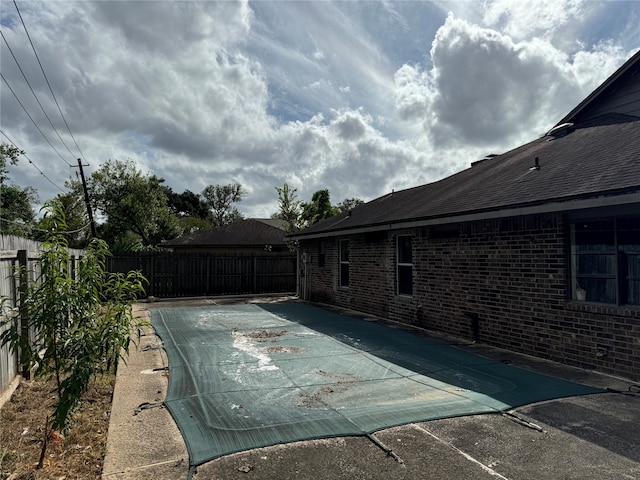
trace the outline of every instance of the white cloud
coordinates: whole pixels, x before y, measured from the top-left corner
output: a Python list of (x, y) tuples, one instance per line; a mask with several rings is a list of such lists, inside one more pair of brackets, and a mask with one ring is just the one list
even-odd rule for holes
[(488, 28), (478, 26), (450, 14), (437, 32), (431, 48), (432, 69), (422, 71), (419, 66), (405, 65), (396, 72), (396, 104), (399, 117), (406, 121), (420, 121), (436, 146), (509, 145), (515, 146), (545, 132), (621, 64), (626, 54), (622, 48), (604, 44), (596, 46), (594, 50), (570, 56), (554, 47), (549, 41), (535, 37), (525, 41), (516, 41), (507, 34)]
[(419, 67), (404, 64), (395, 74), (395, 86), (396, 104), (399, 116), (402, 120), (407, 121), (419, 120), (423, 119), (429, 114), (429, 110), (434, 99), (437, 94), (436, 85), (431, 81), (432, 75), (428, 72), (421, 72)]
[(584, 18), (587, 13), (587, 7), (584, 0), (529, 0), (525, 2), (509, 0), (494, 0), (488, 2), (482, 21), (488, 26), (499, 29), (507, 35), (516, 40), (528, 39), (534, 36), (540, 36), (547, 39), (553, 37), (558, 29), (564, 28), (569, 24)]
[[(92, 170), (107, 159), (129, 159), (162, 178), (176, 191), (200, 191), (207, 185), (238, 181), (250, 192), (239, 208), (249, 216), (266, 216), (276, 211), (276, 187), (286, 182), (298, 189), (300, 198), (308, 201), (315, 190), (329, 187), (334, 203), (349, 197), (371, 199), (389, 191), (432, 181), (462, 168), (487, 153), (499, 153), (544, 132), (620, 65), (637, 38), (635, 25), (620, 25), (620, 39), (610, 25), (606, 33), (587, 34), (585, 25), (604, 12), (607, 19), (620, 21), (606, 2), (555, 1), (515, 2), (499, 0), (484, 2), (442, 2), (438, 4), (455, 12), (450, 15), (425, 2), (255, 2), (240, 1), (50, 2), (19, 3), (57, 97)], [(1, 93), (1, 126), (60, 186), (74, 172), (53, 153), (4, 87)], [(49, 112), (56, 111), (23, 32), (5, 2), (1, 8), (3, 30)], [(2, 70), (50, 139), (56, 136), (34, 107), (30, 94), (4, 45), (0, 59)], [(21, 165), (14, 175), (25, 183), (42, 186), (42, 200), (59, 193)], [(55, 123), (66, 138), (60, 119)]]
[(638, 50), (626, 51), (621, 45), (616, 45), (610, 42), (603, 42), (594, 46), (592, 50), (583, 50), (579, 51), (573, 55), (571, 67), (572, 72), (582, 92), (589, 93), (599, 86), (603, 80), (612, 74), (629, 57)]

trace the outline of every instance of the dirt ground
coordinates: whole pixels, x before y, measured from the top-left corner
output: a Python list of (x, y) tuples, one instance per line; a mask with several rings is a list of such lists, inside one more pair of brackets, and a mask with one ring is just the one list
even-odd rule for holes
[[(72, 480), (77, 479), (88, 480), (101, 478), (106, 449), (107, 437), (115, 379), (115, 375), (107, 375), (95, 379), (84, 397), (79, 410), (75, 413), (72, 425), (66, 435), (59, 435), (60, 442), (49, 440), (43, 468), (37, 470), (47, 418), (53, 413), (52, 405), (56, 402), (53, 380), (34, 379), (27, 381), (23, 380), (8, 402), (0, 410), (0, 480)], [(174, 307), (216, 304), (220, 303), (207, 299), (196, 300), (170, 303)], [(169, 306), (163, 302), (157, 306)], [(227, 303), (237, 303), (235, 299)]]
[(36, 379), (28, 381), (23, 380), (8, 402), (0, 410), (0, 480), (50, 480), (99, 479), (102, 472), (115, 376), (106, 375), (96, 378), (83, 398), (80, 408), (75, 414), (70, 428), (65, 436), (60, 435), (58, 441), (50, 437), (43, 468), (36, 469), (38, 462), (45, 433), (45, 421), (52, 413), (52, 406), (56, 400), (54, 380)]

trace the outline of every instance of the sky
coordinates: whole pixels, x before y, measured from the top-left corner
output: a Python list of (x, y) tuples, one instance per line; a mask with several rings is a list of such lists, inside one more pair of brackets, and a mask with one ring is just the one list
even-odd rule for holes
[(248, 194), (237, 207), (247, 217), (269, 217), (278, 210), (276, 188), (288, 184), (304, 202), (317, 190), (328, 188), (334, 205), (350, 197), (368, 201), (390, 192), (432, 182), (464, 169), (489, 154), (499, 154), (542, 136), (640, 48), (640, 1), (542, 0), (424, 1), (126, 1), (0, 0), (0, 143), (10, 140), (28, 154), (8, 170), (15, 184), (36, 187), (41, 203), (67, 190), (64, 182), (77, 176), (77, 158), (81, 158), (88, 176), (108, 160), (133, 161), (142, 172), (160, 177), (177, 193), (189, 190), (198, 194), (208, 185), (239, 183)]

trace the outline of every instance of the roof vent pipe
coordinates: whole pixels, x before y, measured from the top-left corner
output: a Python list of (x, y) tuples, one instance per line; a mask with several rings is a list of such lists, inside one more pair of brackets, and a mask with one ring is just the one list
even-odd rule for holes
[(539, 170), (540, 168), (539, 157), (535, 157), (534, 162), (534, 166), (529, 169), (530, 171), (533, 170)]

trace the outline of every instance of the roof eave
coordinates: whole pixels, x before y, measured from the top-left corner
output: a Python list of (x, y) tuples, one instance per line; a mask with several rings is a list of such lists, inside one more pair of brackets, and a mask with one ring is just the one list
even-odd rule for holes
[(181, 247), (186, 248), (200, 249), (223, 248), (249, 248), (264, 247), (265, 245), (269, 245), (273, 247), (278, 246), (286, 246), (286, 243), (276, 243), (270, 242), (272, 243), (241, 244), (221, 244), (199, 245), (185, 244), (181, 245), (177, 245), (171, 248)]
[(565, 198), (561, 198), (540, 203), (508, 206), (503, 208), (480, 211), (464, 212), (446, 216), (388, 222), (378, 224), (364, 225), (343, 229), (333, 229), (306, 235), (302, 233), (286, 236), (291, 240), (305, 240), (383, 231), (467, 222), (481, 220), (495, 219), (535, 214), (554, 213), (633, 204), (640, 204), (640, 191), (635, 191), (619, 194), (603, 192), (598, 196)]

